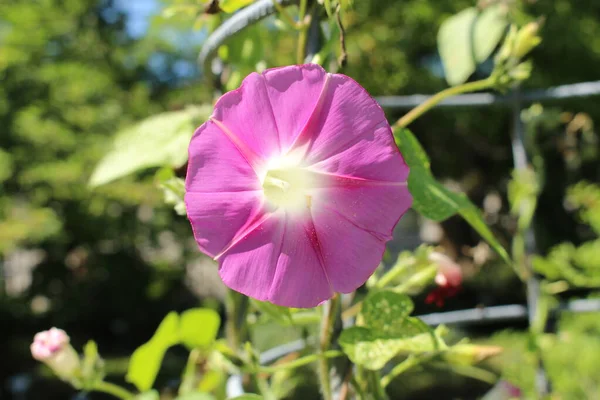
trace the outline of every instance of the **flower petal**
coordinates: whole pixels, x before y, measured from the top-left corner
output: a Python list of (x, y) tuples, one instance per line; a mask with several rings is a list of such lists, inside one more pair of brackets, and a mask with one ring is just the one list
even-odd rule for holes
[(265, 78), (257, 73), (253, 73), (244, 79), (240, 88), (226, 93), (217, 101), (212, 118), (220, 122), (253, 152), (264, 159), (280, 154), (278, 131), (267, 89)]
[(391, 239), (394, 228), (400, 218), (411, 206), (412, 198), (406, 185), (393, 184), (383, 185), (375, 185), (359, 182), (354, 185), (325, 187), (312, 190), (312, 205), (314, 209), (333, 210), (357, 226), (376, 235), (386, 241)]
[(292, 216), (288, 213), (285, 233), (280, 255), (277, 265), (277, 269), (268, 299), (276, 304), (290, 307), (305, 308), (314, 307), (333, 296), (333, 292), (326, 271), (318, 237), (309, 215)]
[(236, 243), (219, 256), (219, 273), (224, 283), (233, 290), (262, 301), (268, 301), (271, 288), (275, 276), (277, 261), (281, 248), (285, 226), (284, 220), (273, 214), (265, 219)]
[(325, 264), (333, 289), (337, 292), (350, 293), (365, 283), (379, 265), (385, 248), (385, 242), (374, 235), (359, 228), (345, 218), (330, 210), (322, 210), (312, 207), (312, 216), (321, 247)]
[(261, 185), (256, 173), (244, 156), (236, 146), (220, 128), (213, 122), (209, 120), (197, 129), (190, 142), (188, 168), (186, 178), (186, 192), (206, 193), (251, 191), (261, 189)]
[(335, 155), (353, 146), (361, 140), (371, 141), (375, 140), (375, 129), (386, 122), (385, 114), (375, 100), (357, 83), (347, 76), (329, 73), (325, 88), (314, 111), (294, 146), (305, 150), (305, 158), (307, 165), (311, 165)]
[(270, 69), (263, 72), (267, 85), (267, 90), (274, 112), (279, 134), (282, 149), (284, 153), (289, 148), (305, 126), (315, 108), (325, 82), (327, 73), (321, 66), (315, 64), (299, 65)]
[(282, 212), (278, 212), (266, 220), (220, 256), (220, 275), (227, 286), (246, 295), (264, 301), (269, 301), (279, 305), (291, 307), (313, 307), (330, 298), (333, 293), (314, 239), (315, 233), (309, 218), (304, 215), (291, 217)]
[(311, 170), (324, 172), (335, 175), (350, 176), (371, 180), (394, 182), (406, 182), (409, 172), (408, 168), (394, 141), (390, 126), (387, 121), (383, 121), (372, 131), (372, 135), (361, 135), (345, 149), (334, 155), (311, 166)]
[(186, 192), (185, 200), (188, 217), (191, 223), (195, 238), (201, 250), (213, 258), (221, 252), (243, 232), (250, 222), (255, 220), (264, 213), (262, 191), (255, 191), (211, 193)]

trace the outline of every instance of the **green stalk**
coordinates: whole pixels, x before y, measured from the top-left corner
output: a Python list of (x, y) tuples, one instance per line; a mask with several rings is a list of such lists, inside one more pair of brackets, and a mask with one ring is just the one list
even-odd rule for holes
[(394, 125), (395, 128), (403, 128), (407, 126), (423, 114), (445, 99), (453, 96), (465, 93), (483, 90), (491, 88), (496, 85), (496, 79), (491, 77), (485, 79), (448, 88), (432, 96), (424, 102), (410, 111), (398, 120)]
[(340, 305), (341, 296), (339, 294), (335, 294), (333, 298), (324, 305), (324, 313), (323, 322), (321, 328), (320, 343), (319, 366), (319, 380), (323, 397), (324, 400), (333, 400), (333, 394), (331, 389), (330, 376), (330, 371), (328, 359), (325, 355), (329, 349), (331, 342)]
[(309, 364), (313, 362), (318, 361), (322, 358), (328, 359), (340, 357), (344, 355), (344, 353), (338, 350), (329, 350), (321, 354), (312, 354), (284, 364), (275, 365), (271, 366), (264, 366), (259, 368), (259, 372), (268, 373), (274, 373), (282, 370), (298, 368)]
[(415, 259), (412, 257), (408, 258), (402, 262), (395, 265), (387, 272), (376, 282), (375, 287), (379, 289), (382, 289), (390, 283), (397, 277), (404, 273), (406, 269), (415, 263)]
[(308, 31), (309, 23), (306, 21), (307, 17), (306, 13), (307, 11), (307, 4), (308, 0), (300, 0), (299, 13), (299, 23), (301, 26), (299, 33), (298, 41), (297, 54), (297, 64), (303, 64), (306, 56), (305, 52), (306, 50)]
[(120, 399), (124, 400), (128, 400), (134, 397), (133, 393), (115, 384), (110, 383), (108, 382), (102, 381), (97, 383), (93, 387), (93, 391), (105, 393), (113, 396)]

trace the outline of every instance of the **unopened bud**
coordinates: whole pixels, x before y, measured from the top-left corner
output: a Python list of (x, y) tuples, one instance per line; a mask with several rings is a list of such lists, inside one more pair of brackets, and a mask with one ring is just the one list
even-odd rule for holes
[(517, 35), (513, 52), (513, 56), (517, 59), (520, 59), (527, 55), (531, 50), (540, 44), (542, 39), (538, 34), (540, 27), (540, 22), (531, 22), (526, 25), (520, 29)]
[(65, 331), (53, 327), (47, 331), (40, 332), (35, 335), (34, 340), (30, 347), (33, 358), (44, 363), (50, 367), (56, 375), (65, 380), (72, 378), (80, 367), (80, 360), (78, 355), (70, 344), (70, 339)]
[(429, 260), (434, 263), (437, 264), (438, 270), (435, 280), (436, 284), (441, 287), (458, 287), (462, 282), (462, 271), (459, 265), (447, 256), (438, 252), (432, 252), (429, 256)]
[(501, 380), (488, 392), (482, 397), (482, 400), (516, 400), (522, 398), (522, 394), (521, 390), (517, 387), (506, 381)]
[(451, 347), (445, 356), (448, 361), (455, 364), (464, 365), (470, 365), (478, 363), (488, 358), (499, 354), (503, 351), (502, 347), (496, 346), (477, 345), (466, 343), (461, 343)]
[(509, 73), (511, 78), (515, 81), (523, 81), (529, 78), (533, 69), (533, 65), (530, 61), (526, 61), (521, 63), (514, 68)]
[(513, 53), (518, 32), (516, 25), (511, 25), (502, 45), (498, 52), (495, 60), (497, 64), (501, 64), (510, 58)]
[(456, 295), (460, 289), (460, 286), (462, 282), (462, 271), (459, 265), (455, 263), (452, 259), (441, 253), (437, 252), (433, 252), (428, 255), (428, 260), (437, 265), (437, 273), (434, 280), (438, 287), (426, 296), (425, 301), (428, 304), (434, 303), (439, 307), (443, 306), (445, 299)]

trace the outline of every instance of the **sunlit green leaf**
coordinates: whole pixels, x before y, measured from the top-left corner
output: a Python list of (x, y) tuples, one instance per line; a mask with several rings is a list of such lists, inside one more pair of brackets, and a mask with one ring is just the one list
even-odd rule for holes
[(396, 327), (395, 322), (403, 320), (410, 315), (414, 307), (412, 302), (408, 296), (388, 291), (380, 291), (369, 295), (364, 301), (361, 311), (364, 318), (365, 325), (371, 329), (375, 330), (384, 335), (389, 333), (393, 334)]
[(126, 377), (127, 381), (133, 383), (141, 391), (147, 391), (152, 387), (157, 375), (165, 353), (168, 348), (179, 343), (179, 316), (174, 312), (170, 312), (163, 320), (156, 331), (153, 337), (146, 343), (135, 350), (131, 357), (128, 370)]
[(449, 84), (454, 86), (465, 82), (474, 72), (478, 64), (486, 60), (497, 46), (502, 38), (508, 24), (505, 7), (499, 3), (486, 8), (480, 13), (474, 6), (463, 10), (444, 21), (438, 33), (438, 48), (444, 67), (446, 78)]
[(476, 63), (474, 57), (472, 45), (472, 40), (473, 26), (476, 20), (478, 12), (476, 8), (470, 7), (456, 14), (444, 21), (439, 30), (437, 38), (438, 50), (442, 60), (445, 72), (446, 79), (450, 85), (454, 86), (465, 82), (476, 69)]
[(177, 177), (171, 168), (163, 168), (157, 172), (156, 177), (158, 185), (163, 192), (165, 203), (174, 207), (174, 209), (178, 215), (186, 215), (186, 208), (184, 200), (185, 194), (185, 181), (181, 178)]
[(380, 291), (368, 296), (364, 301), (361, 313), (363, 317), (365, 326), (357, 326), (349, 328), (343, 331), (340, 337), (339, 342), (343, 350), (353, 362), (366, 368), (375, 370), (379, 369), (401, 352), (412, 353), (419, 353), (435, 350), (444, 345), (442, 340), (437, 338), (427, 325), (417, 318), (407, 316), (413, 311), (413, 304), (408, 296), (388, 291)]
[(506, 11), (506, 7), (502, 4), (495, 4), (485, 8), (478, 16), (474, 24), (473, 41), (473, 51), (477, 64), (486, 61), (500, 42), (505, 32), (508, 25), (508, 21)]
[(252, 3), (255, 0), (220, 0), (219, 2), (219, 6), (224, 12), (228, 13), (232, 13)]
[(368, 369), (377, 370), (382, 368), (399, 353), (422, 353), (436, 350), (445, 345), (439, 342), (435, 335), (426, 324), (415, 318), (407, 318), (396, 323), (394, 329), (396, 333), (395, 338), (390, 335), (380, 335), (377, 331), (363, 327), (352, 327), (343, 331), (339, 340), (343, 350), (353, 362)]
[(220, 316), (216, 311), (206, 308), (197, 308), (188, 310), (182, 313), (180, 317), (180, 332), (181, 342), (190, 349), (197, 348), (207, 348), (215, 341), (220, 325)]
[(209, 116), (211, 110), (207, 107), (190, 107), (183, 110), (163, 113), (152, 116), (117, 134), (111, 149), (97, 165), (89, 181), (90, 186), (95, 187), (123, 177), (140, 170), (151, 167), (162, 166), (180, 167), (187, 161), (187, 148), (195, 128)]

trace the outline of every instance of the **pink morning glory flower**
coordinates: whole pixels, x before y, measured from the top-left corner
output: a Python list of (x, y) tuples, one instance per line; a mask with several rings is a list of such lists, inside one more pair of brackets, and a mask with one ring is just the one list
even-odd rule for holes
[(393, 228), (412, 202), (406, 183), (409, 171), (394, 142), (390, 127), (381, 108), (359, 84), (347, 76), (328, 73), (319, 66), (313, 64), (269, 69), (260, 74), (253, 73), (246, 77), (240, 88), (225, 94), (217, 102), (209, 120), (197, 129), (190, 143), (185, 201), (195, 238), (201, 250), (219, 262), (219, 273), (226, 286), (251, 297), (289, 307), (313, 307), (332, 297), (335, 292), (348, 293), (354, 291), (366, 281), (380, 263), (386, 242), (391, 239)]

